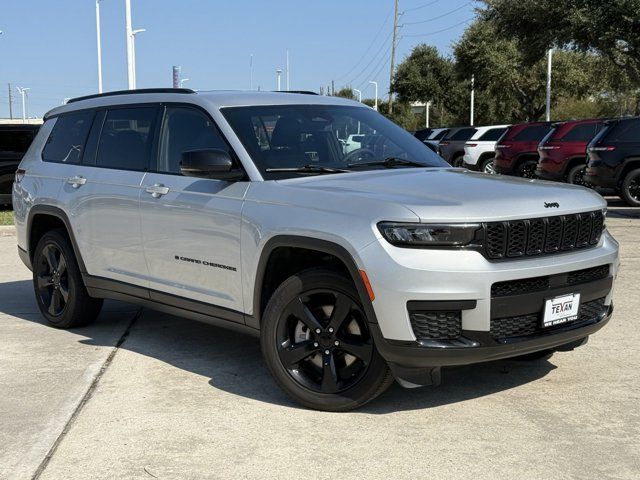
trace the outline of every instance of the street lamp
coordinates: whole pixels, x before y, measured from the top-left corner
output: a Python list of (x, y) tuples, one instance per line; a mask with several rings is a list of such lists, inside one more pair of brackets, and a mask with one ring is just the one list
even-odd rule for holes
[(427, 101), (425, 106), (426, 112), (426, 128), (429, 128), (429, 121), (431, 101)]
[(135, 42), (135, 36), (138, 34), (146, 31), (146, 29), (135, 29), (137, 30), (132, 30), (131, 34), (132, 36), (132, 41), (131, 43), (132, 47), (133, 79), (133, 81), (134, 89), (137, 88), (136, 65)]
[(281, 77), (282, 69), (278, 68), (277, 70), (276, 68), (277, 82), (277, 91), (281, 91)]
[(185, 82), (186, 82), (190, 80), (189, 78), (181, 78), (179, 81), (179, 87), (182, 88), (183, 88), (184, 81)]
[(372, 84), (375, 86), (375, 95), (374, 110), (378, 111), (378, 82), (374, 81), (370, 81), (367, 83)]
[(100, 16), (100, 0), (96, 0), (95, 4), (96, 10), (96, 26), (97, 48), (98, 76), (98, 93), (103, 93), (102, 74), (102, 66), (101, 43)]
[(26, 94), (29, 89), (30, 91), (30, 88), (20, 87), (16, 86), (16, 88), (21, 95), (22, 101), (22, 118), (24, 124), (26, 121)]
[(132, 30), (131, 13), (131, 0), (125, 0), (125, 30), (126, 34), (127, 56), (128, 78), (128, 88), (131, 90), (136, 88), (135, 54), (135, 35), (142, 32), (147, 31), (144, 29)]
[(546, 121), (550, 121), (551, 113), (551, 84), (552, 62), (552, 57), (553, 49), (549, 49), (548, 52), (547, 78), (546, 91)]
[(358, 100), (361, 104), (362, 100), (362, 94), (361, 90), (357, 89), (353, 89), (354, 92), (358, 94)]

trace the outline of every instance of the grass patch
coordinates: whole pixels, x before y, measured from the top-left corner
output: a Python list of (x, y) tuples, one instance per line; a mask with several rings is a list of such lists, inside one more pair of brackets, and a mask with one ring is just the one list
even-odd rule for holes
[(13, 225), (14, 223), (13, 211), (11, 210), (0, 210), (0, 225)]

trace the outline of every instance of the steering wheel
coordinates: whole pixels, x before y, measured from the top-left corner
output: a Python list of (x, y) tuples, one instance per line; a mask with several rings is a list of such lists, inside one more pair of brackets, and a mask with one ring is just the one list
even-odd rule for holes
[(375, 158), (376, 155), (375, 152), (368, 148), (363, 147), (357, 149), (350, 152), (342, 158), (342, 162), (346, 164), (350, 163), (354, 163), (353, 161), (357, 159), (364, 159), (363, 156), (368, 156), (371, 158)]

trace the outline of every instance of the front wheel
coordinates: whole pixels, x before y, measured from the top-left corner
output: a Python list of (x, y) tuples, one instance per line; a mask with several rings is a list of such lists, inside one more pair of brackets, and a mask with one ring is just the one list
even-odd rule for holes
[(629, 172), (625, 177), (622, 184), (620, 195), (625, 202), (630, 206), (636, 207), (640, 207), (640, 169), (636, 169)]
[(352, 281), (336, 272), (326, 269), (309, 269), (288, 278), (276, 290), (268, 303), (263, 316), (261, 328), (261, 345), (263, 354), (270, 372), (281, 388), (300, 404), (313, 409), (328, 411), (346, 411), (360, 407), (383, 393), (393, 383), (393, 377), (385, 361), (376, 350), (363, 307)]

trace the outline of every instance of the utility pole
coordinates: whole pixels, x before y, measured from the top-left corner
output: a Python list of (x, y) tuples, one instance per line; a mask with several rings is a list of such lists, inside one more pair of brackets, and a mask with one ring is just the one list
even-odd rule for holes
[(393, 96), (392, 87), (394, 71), (395, 61), (395, 55), (397, 39), (398, 19), (399, 16), (398, 11), (398, 0), (395, 0), (394, 13), (394, 20), (392, 42), (390, 70), (389, 93), (389, 114), (393, 113)]
[(547, 78), (546, 93), (546, 121), (550, 121), (551, 113), (551, 83), (552, 61), (552, 57), (553, 49), (549, 49), (548, 52)]
[(474, 126), (474, 108), (475, 92), (474, 88), (475, 84), (475, 79), (474, 75), (472, 75), (471, 80), (471, 98), (470, 103), (470, 126)]
[(13, 119), (13, 113), (12, 109), (13, 95), (11, 85), (11, 83), (8, 83), (8, 93), (9, 109), (9, 113), (10, 119)]
[(125, 30), (126, 38), (127, 60), (128, 89), (132, 90), (135, 89), (135, 78), (133, 60), (133, 38), (131, 16), (131, 0), (125, 0)]
[(253, 54), (250, 54), (249, 70), (249, 90), (253, 90)]
[(102, 74), (102, 65), (101, 42), (100, 17), (100, 0), (95, 0), (96, 16), (96, 27), (97, 49), (98, 77), (98, 93), (103, 93)]
[(22, 98), (22, 117), (23, 123), (26, 123), (27, 114), (26, 113), (26, 94), (29, 89), (30, 88), (20, 87), (16, 87)]

